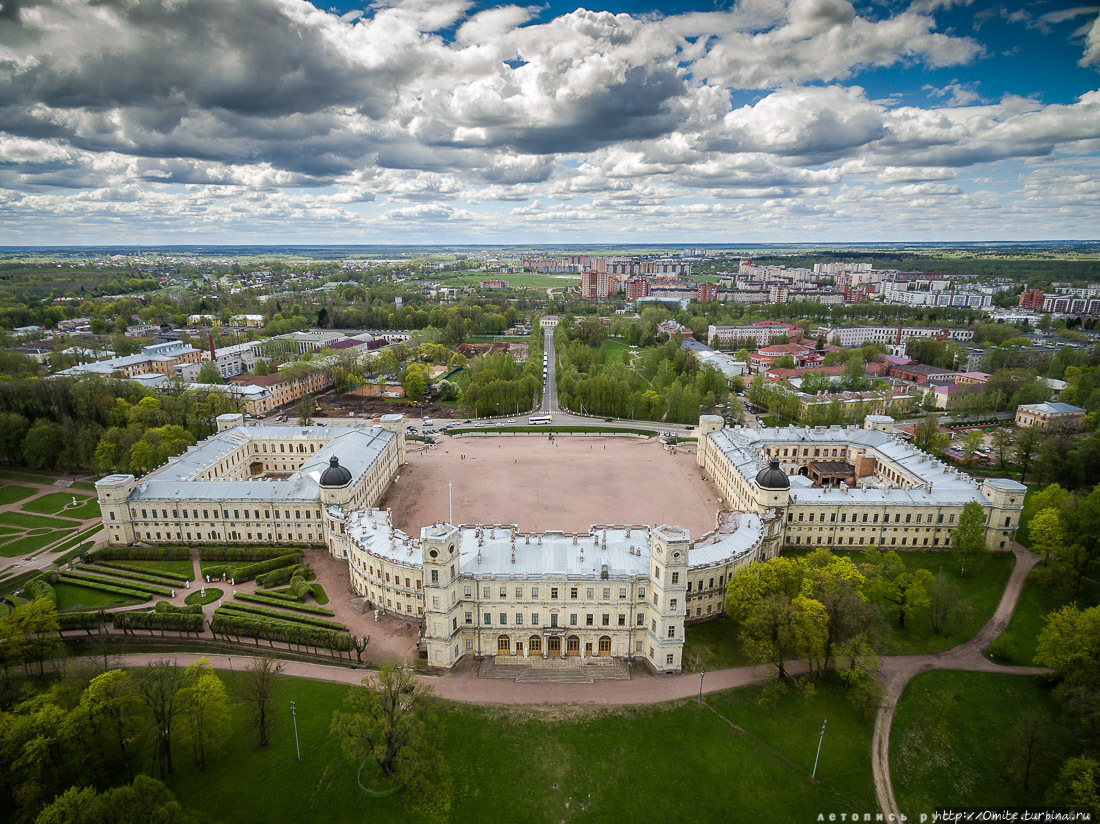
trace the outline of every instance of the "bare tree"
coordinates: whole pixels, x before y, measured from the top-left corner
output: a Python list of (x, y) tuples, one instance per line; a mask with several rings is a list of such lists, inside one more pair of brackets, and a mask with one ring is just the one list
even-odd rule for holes
[(148, 667), (134, 671), (134, 682), (139, 699), (150, 709), (154, 739), (154, 761), (162, 780), (172, 773), (171, 746), (172, 725), (175, 718), (184, 711), (185, 698), (180, 692), (188, 683), (186, 672), (173, 661), (157, 660)]
[(253, 722), (259, 732), (259, 747), (268, 746), (267, 729), (269, 716), (274, 710), (273, 694), (277, 683), (277, 676), (282, 672), (284, 665), (268, 655), (253, 660), (245, 670), (241, 688), (242, 698), (253, 708)]

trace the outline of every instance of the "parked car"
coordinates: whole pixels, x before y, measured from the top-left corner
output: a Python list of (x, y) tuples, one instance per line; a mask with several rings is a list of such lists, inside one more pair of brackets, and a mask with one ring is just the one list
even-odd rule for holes
[(613, 422), (613, 417), (608, 417), (604, 418), (605, 423), (606, 422)]
[(514, 424), (518, 421), (515, 420), (517, 419), (511, 418), (506, 421), (510, 424)]

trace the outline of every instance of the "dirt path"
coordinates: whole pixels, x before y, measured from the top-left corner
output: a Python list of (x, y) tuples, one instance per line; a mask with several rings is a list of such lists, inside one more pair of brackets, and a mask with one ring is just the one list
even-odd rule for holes
[(983, 656), (982, 650), (1004, 630), (1015, 608), (1026, 577), (1039, 559), (1020, 544), (1013, 543), (1016, 562), (1001, 599), (993, 615), (977, 634), (962, 644), (944, 652), (929, 655), (884, 657), (880, 659), (880, 679), (884, 685), (883, 700), (875, 718), (872, 739), (872, 768), (874, 788), (879, 809), (885, 815), (900, 815), (890, 776), (889, 755), (891, 731), (898, 700), (910, 680), (921, 672), (937, 669), (946, 669), (993, 672), (1008, 674), (1037, 674), (1045, 671), (1037, 667), (1007, 666), (998, 665)]

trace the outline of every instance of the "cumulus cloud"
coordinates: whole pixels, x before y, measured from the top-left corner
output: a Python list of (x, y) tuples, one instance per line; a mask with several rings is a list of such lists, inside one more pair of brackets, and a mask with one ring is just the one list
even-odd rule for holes
[[(871, 209), (898, 216), (919, 229), (927, 224), (913, 203), (951, 204), (960, 218), (988, 210), (1003, 194), (981, 199), (958, 182), (966, 167), (1029, 159), (1052, 164), (1100, 149), (1100, 92), (1058, 105), (1020, 97), (983, 101), (974, 82), (955, 80), (924, 88), (935, 106), (869, 99), (858, 79), (876, 68), (906, 64), (934, 68), (969, 64), (985, 53), (975, 39), (937, 30), (936, 14), (961, 0), (917, 0), (901, 11), (858, 12), (849, 0), (743, 0), (721, 11), (643, 16), (580, 9), (551, 18), (538, 6), (510, 5), (487, 8), (470, 0), (379, 0), (340, 17), (302, 0), (174, 0), (169, 2), (38, 0), (0, 9), (0, 240), (47, 227), (51, 213), (59, 225), (129, 227), (138, 235), (172, 226), (204, 240), (254, 229), (283, 239), (279, 221), (294, 221), (293, 234), (367, 237), (450, 226), (514, 239), (509, 225), (620, 232), (778, 228), (789, 222), (826, 230)], [(1083, 65), (1100, 64), (1100, 21), (1083, 30)], [(1096, 8), (1083, 6), (1028, 19), (1047, 27), (1091, 14)], [(1077, 186), (1079, 206), (1096, 193), (1059, 165), (1058, 191)], [(1027, 204), (1043, 178), (1032, 171), (1016, 194)]]

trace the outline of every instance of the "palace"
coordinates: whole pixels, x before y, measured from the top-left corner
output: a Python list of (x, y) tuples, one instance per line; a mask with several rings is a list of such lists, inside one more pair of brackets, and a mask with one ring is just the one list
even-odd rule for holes
[(964, 504), (976, 500), (986, 512), (986, 538), (991, 549), (1005, 551), (1013, 541), (1026, 489), (1003, 478), (977, 482), (898, 439), (888, 416), (868, 416), (864, 426), (728, 430), (717, 415), (700, 418), (697, 462), (723, 498), (716, 529), (695, 540), (680, 526), (594, 525), (585, 533), (521, 533), (515, 525), (430, 525), (416, 539), (394, 528), (391, 513), (376, 506), (406, 460), (403, 416), (384, 415), (380, 425), (347, 428), (244, 426), (242, 414), (219, 417), (217, 434), (139, 480), (130, 475), (110, 475), (96, 484), (110, 544), (283, 544), (321, 547), (348, 563), (350, 586), (367, 604), (422, 623), (422, 641), (431, 667), (447, 669), (469, 656), (621, 658), (644, 663), (656, 672), (680, 672), (685, 624), (721, 616), (728, 579), (741, 566), (776, 556), (782, 547), (946, 549)]

